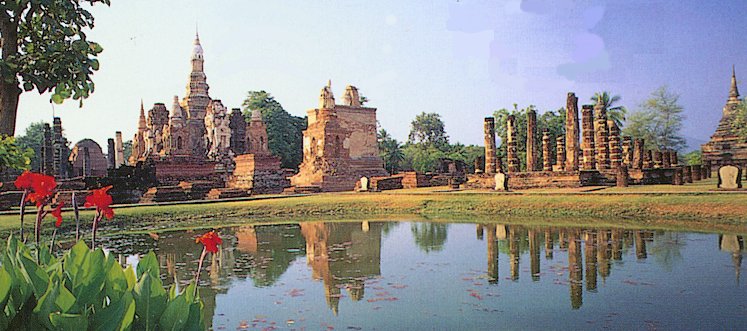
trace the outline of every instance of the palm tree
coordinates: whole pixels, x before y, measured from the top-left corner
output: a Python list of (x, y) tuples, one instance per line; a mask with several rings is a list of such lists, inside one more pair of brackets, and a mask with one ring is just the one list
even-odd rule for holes
[(605, 106), (607, 113), (608, 119), (613, 120), (619, 128), (623, 128), (623, 123), (626, 119), (627, 110), (624, 106), (616, 105), (622, 98), (618, 95), (611, 96), (611, 93), (604, 91), (602, 92), (596, 92), (591, 99), (592, 105), (596, 105), (599, 98)]
[(400, 165), (404, 160), (405, 156), (400, 143), (395, 139), (390, 136), (386, 130), (380, 129), (377, 135), (379, 147), (379, 154), (385, 163), (385, 167), (389, 172), (393, 174), (399, 169)]

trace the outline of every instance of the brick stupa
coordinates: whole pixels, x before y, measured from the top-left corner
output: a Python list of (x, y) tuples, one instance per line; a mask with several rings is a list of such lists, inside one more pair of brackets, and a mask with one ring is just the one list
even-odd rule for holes
[(732, 130), (732, 124), (734, 120), (734, 114), (740, 102), (735, 73), (733, 69), (729, 94), (726, 104), (723, 108), (722, 113), (722, 117), (715, 132), (711, 137), (709, 142), (701, 146), (702, 154), (702, 159), (704, 163), (710, 162), (713, 166), (717, 166), (730, 164), (743, 166), (747, 164), (747, 140), (738, 137)]

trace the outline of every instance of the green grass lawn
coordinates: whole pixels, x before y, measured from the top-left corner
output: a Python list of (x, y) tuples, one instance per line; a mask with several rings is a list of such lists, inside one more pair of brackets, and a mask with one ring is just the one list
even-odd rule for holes
[[(716, 194), (685, 190), (663, 192), (664, 187), (650, 186), (660, 192), (655, 194), (636, 194), (637, 187), (607, 189), (590, 193), (546, 193), (538, 194), (524, 193), (502, 194), (459, 192), (434, 193), (424, 190), (406, 192), (321, 194), (277, 199), (115, 208), (116, 219), (103, 221), (102, 232), (154, 232), (177, 228), (214, 227), (242, 224), (315, 220), (322, 221), (351, 219), (402, 220), (443, 220), (453, 222), (472, 222), (533, 223), (565, 225), (645, 227), (701, 231), (718, 231), (747, 233), (747, 194)], [(5, 232), (18, 228), (19, 220), (17, 215), (0, 215), (0, 231)], [(89, 229), (93, 211), (83, 211), (80, 218), (84, 229)], [(65, 212), (65, 230), (75, 228), (71, 212)], [(31, 229), (34, 215), (26, 215), (26, 226)], [(53, 219), (48, 217), (45, 228), (51, 232)]]

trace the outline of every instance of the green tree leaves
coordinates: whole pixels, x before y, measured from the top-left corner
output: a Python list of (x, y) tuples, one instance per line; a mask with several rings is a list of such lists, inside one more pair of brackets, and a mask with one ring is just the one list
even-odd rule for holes
[(429, 113), (421, 112), (411, 123), (411, 129), (408, 137), (408, 143), (413, 144), (419, 144), (428, 147), (434, 147), (438, 149), (444, 149), (448, 144), (448, 137), (445, 131), (445, 126), (438, 113)]
[(283, 109), (282, 105), (277, 101), (268, 93), (264, 91), (249, 91), (246, 98), (242, 104), (242, 110), (246, 119), (251, 119), (251, 111), (260, 111), (264, 122), (267, 128), (268, 140), (268, 146), (272, 154), (281, 158), (281, 167), (286, 168), (297, 169), (303, 159), (303, 132), (306, 128), (307, 122), (305, 116), (304, 118), (293, 116)]
[(681, 136), (680, 132), (684, 118), (683, 112), (683, 108), (679, 103), (679, 95), (668, 90), (667, 86), (663, 86), (653, 91), (650, 98), (641, 105), (639, 110), (631, 115), (627, 127), (623, 130), (623, 134), (645, 139), (646, 148), (658, 150), (682, 150), (686, 145), (685, 139)]

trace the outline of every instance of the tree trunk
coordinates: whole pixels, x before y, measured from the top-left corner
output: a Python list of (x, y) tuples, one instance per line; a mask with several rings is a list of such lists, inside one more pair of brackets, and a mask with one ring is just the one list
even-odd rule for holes
[(17, 110), (20, 93), (20, 89), (18, 88), (17, 83), (13, 84), (10, 83), (0, 82), (0, 135), (14, 136), (15, 131)]
[[(19, 81), (17, 76), (12, 77), (1, 77), (0, 82), (0, 135), (14, 136), (15, 131), (17, 110), (19, 98), (21, 91), (19, 87)], [(0, 20), (0, 34), (2, 47), (2, 59), (7, 61), (12, 56), (18, 54), (18, 17), (12, 19), (4, 13)]]

